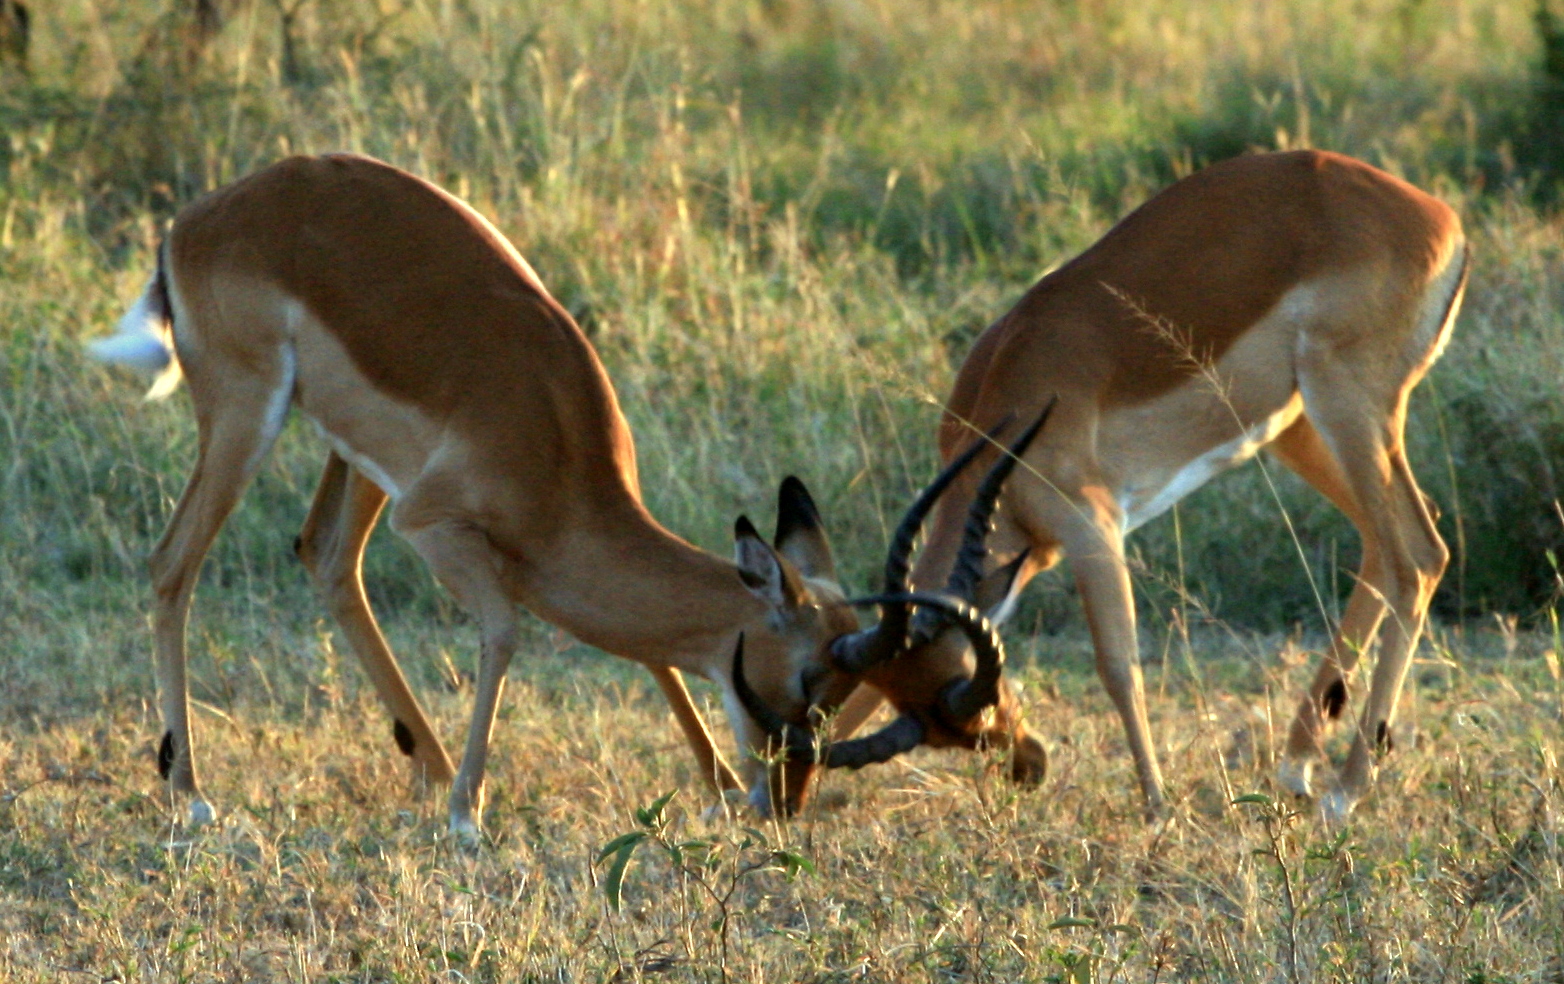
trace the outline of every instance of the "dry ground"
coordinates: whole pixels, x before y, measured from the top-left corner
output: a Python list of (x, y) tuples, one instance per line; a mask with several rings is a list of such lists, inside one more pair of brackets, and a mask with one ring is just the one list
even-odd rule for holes
[[(10, 716), (0, 780), (0, 978), (7, 980), (957, 981), (1274, 980), (1558, 981), (1564, 978), (1564, 851), (1561, 846), (1560, 716), (1564, 698), (1550, 639), (1478, 632), (1426, 646), (1379, 789), (1340, 838), (1328, 836), (1302, 803), (1267, 805), (1269, 763), (1309, 656), (1286, 640), (1199, 639), (1194, 664), (1176, 638), (1150, 670), (1154, 710), (1177, 811), (1149, 827), (1140, 820), (1118, 722), (1087, 669), (1082, 643), (1053, 639), (1018, 657), (1032, 718), (1047, 736), (1054, 768), (1041, 790), (1016, 791), (976, 757), (921, 752), (889, 766), (826, 778), (813, 810), (789, 823), (699, 818), (704, 799), (665, 707), (630, 665), (570, 649), (539, 657), (515, 673), (497, 738), (487, 845), (466, 851), (446, 837), (440, 798), (414, 799), (380, 711), (320, 637), (305, 692), (269, 692), (251, 682), (198, 714), (207, 788), (224, 813), (216, 826), (192, 832), (172, 823), (152, 766), (157, 723), (148, 701)], [(622, 910), (610, 907), (599, 851), (618, 834), (648, 832), (625, 876)], [(465, 721), (466, 693), (432, 694), (434, 717), (453, 739)], [(662, 822), (635, 811), (676, 788)]]

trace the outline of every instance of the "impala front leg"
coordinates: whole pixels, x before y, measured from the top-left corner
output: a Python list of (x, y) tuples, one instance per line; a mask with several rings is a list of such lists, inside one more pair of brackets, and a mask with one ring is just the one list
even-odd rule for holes
[(488, 747), (508, 668), (518, 642), (519, 626), (515, 604), (504, 589), (502, 574), (504, 559), (494, 549), (484, 531), (460, 520), (449, 520), (412, 530), (404, 529), (405, 518), (419, 508), (411, 495), (393, 513), (392, 521), (430, 566), (437, 578), (478, 622), (481, 635), (481, 656), (473, 714), (466, 745), (450, 794), (450, 831), (469, 841), (476, 840), (480, 832)]
[(481, 661), (472, 719), (463, 755), (450, 796), (450, 830), (467, 840), (475, 840), (480, 833), (484, 798), (484, 778), (493, 725), (504, 688), (506, 674), (517, 644), (518, 626), (513, 605), (507, 605), (503, 613), (496, 611), (481, 619), (482, 627)]
[(1084, 500), (1066, 504), (1068, 515), (1061, 515), (1051, 526), (1059, 531), (1080, 590), (1093, 640), (1098, 673), (1120, 715), (1135, 764), (1148, 815), (1159, 815), (1165, 807), (1162, 778), (1150, 727), (1139, 660), (1136, 620), (1131, 582), (1123, 551), (1122, 527), (1116, 508)]
[(648, 669), (667, 700), (696, 757), (703, 779), (719, 799), (725, 799), (728, 793), (742, 789), (738, 779), (717, 748), (705, 723), (693, 702), (682, 676), (678, 670), (671, 667), (648, 665)]

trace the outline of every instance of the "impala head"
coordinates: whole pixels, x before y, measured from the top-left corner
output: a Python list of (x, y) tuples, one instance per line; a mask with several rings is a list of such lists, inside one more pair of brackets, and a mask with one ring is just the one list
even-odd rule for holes
[[(745, 629), (740, 638), (748, 638), (752, 678), (746, 692), (774, 718), (794, 722), (800, 730), (810, 726), (811, 708), (835, 709), (855, 687), (858, 677), (839, 671), (830, 661), (831, 642), (858, 629), (858, 619), (837, 581), (833, 556), (817, 507), (801, 480), (789, 475), (779, 489), (777, 529), (771, 545), (767, 545), (749, 519), (741, 515), (735, 525), (735, 561), (746, 587), (766, 604), (763, 616)], [(805, 801), (813, 766), (789, 763), (772, 771), (765, 808), (773, 804), (785, 813), (795, 811)], [(764, 731), (751, 730), (749, 744), (756, 754), (764, 754), (768, 740)]]
[(1002, 675), (1005, 656), (996, 628), (1007, 606), (1012, 586), (1028, 563), (1030, 552), (1024, 551), (967, 587), (948, 582), (943, 593), (934, 598), (950, 599), (946, 606), (927, 605), (915, 615), (908, 650), (891, 663), (866, 673), (866, 681), (880, 690), (902, 715), (918, 720), (924, 727), (922, 743), (932, 747), (991, 748), (1010, 749), (1010, 778), (1023, 783), (1039, 783), (1046, 775), (1047, 761), (1044, 746), (1027, 732), (1015, 694)]
[(887, 760), (918, 745), (974, 748), (986, 745), (1013, 748), (1012, 776), (1023, 781), (1040, 781), (1047, 766), (1042, 745), (1025, 732), (1013, 693), (1003, 682), (1004, 647), (985, 610), (1001, 607), (1028, 559), (1025, 553), (984, 577), (982, 570), (993, 512), (1004, 483), (1047, 418), (1051, 404), (994, 465), (980, 485), (969, 510), (962, 545), (943, 593), (911, 592), (908, 582), (912, 545), (935, 501), (996, 435), (1005, 423), (949, 464), (915, 501), (897, 528), (887, 559), (882, 593), (851, 601), (856, 605), (878, 605), (881, 617), (874, 627), (839, 636), (828, 644), (829, 688), (834, 692), (862, 679), (881, 691), (900, 712), (893, 723), (865, 738), (819, 742), (799, 718), (781, 714), (749, 685), (743, 639), (734, 654), (733, 679), (737, 696), (751, 717), (786, 750), (798, 773), (817, 766), (856, 768)]

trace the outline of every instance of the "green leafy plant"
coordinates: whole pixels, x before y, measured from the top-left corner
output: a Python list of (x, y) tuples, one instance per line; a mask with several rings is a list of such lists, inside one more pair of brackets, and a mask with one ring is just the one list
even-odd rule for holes
[[(790, 882), (802, 873), (815, 874), (816, 866), (806, 855), (774, 843), (764, 832), (752, 827), (742, 827), (735, 835), (721, 834), (703, 838), (680, 839), (677, 831), (680, 824), (667, 811), (678, 790), (668, 791), (647, 806), (635, 809), (636, 828), (611, 839), (598, 853), (597, 865), (607, 865), (602, 885), (608, 904), (616, 913), (623, 909), (625, 878), (636, 852), (644, 845), (659, 849), (684, 890), (683, 901), (688, 902), (692, 891), (716, 912), (707, 926), (718, 942), (718, 964), (723, 980), (727, 979), (730, 940), (731, 902), (743, 882), (765, 871), (781, 872)], [(686, 920), (688, 924), (697, 913), (689, 909)]]

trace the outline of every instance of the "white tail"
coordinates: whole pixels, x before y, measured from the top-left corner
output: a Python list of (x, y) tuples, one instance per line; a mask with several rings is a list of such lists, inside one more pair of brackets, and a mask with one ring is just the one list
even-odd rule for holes
[(87, 351), (91, 357), (106, 364), (126, 366), (144, 375), (154, 377), (145, 399), (151, 401), (163, 399), (172, 393), (182, 381), (183, 374), (173, 347), (170, 313), (165, 299), (166, 295), (159, 270), (133, 305), (120, 320), (114, 334), (88, 342)]
[[(737, 564), (695, 548), (660, 526), (641, 504), (633, 439), (597, 353), (511, 245), (470, 207), (416, 177), (369, 158), (336, 155), (283, 161), (184, 208), (167, 235), (158, 275), (113, 336), (93, 348), (100, 359), (162, 371), (154, 396), (185, 375), (201, 435), (192, 476), (149, 563), (155, 595), (154, 636), (164, 733), (158, 767), (197, 824), (214, 816), (199, 789), (189, 710), (184, 631), (203, 557), (275, 441), (292, 407), (316, 423), (333, 447), (296, 550), (391, 716), (390, 738), (412, 760), (417, 782), (451, 783), (451, 827), (464, 837), (477, 835), (490, 741), (510, 660), (521, 647), (518, 602), (589, 644), (645, 664), (663, 690), (713, 792), (740, 789), (681, 679), (699, 673), (725, 689), (755, 806), (797, 809), (809, 791), (809, 766), (767, 767), (767, 736), (742, 710), (728, 680), (735, 640), (744, 634), (757, 693), (787, 721), (802, 728), (814, 703), (835, 707), (855, 681), (830, 671), (829, 646), (858, 627), (841, 594), (816, 507), (800, 482), (783, 483), (773, 549), (745, 521), (736, 526)], [(403, 676), (367, 602), (360, 568), (364, 547), (382, 512), (479, 623), (482, 642), (473, 714), (458, 772)]]

